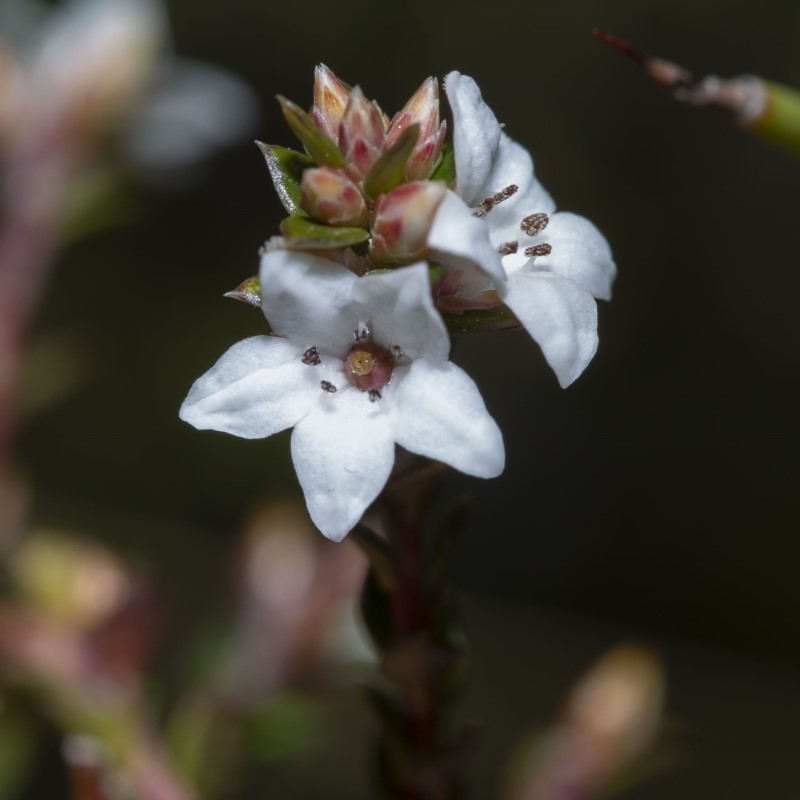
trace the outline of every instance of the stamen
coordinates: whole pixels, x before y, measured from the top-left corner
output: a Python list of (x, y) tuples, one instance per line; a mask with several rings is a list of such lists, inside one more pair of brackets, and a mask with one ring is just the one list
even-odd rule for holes
[(304, 352), (301, 360), (303, 364), (308, 365), (316, 366), (321, 363), (321, 359), (319, 355), (317, 347), (311, 347)]
[(400, 346), (396, 345), (392, 345), (389, 349), (394, 359), (397, 360), (404, 358), (404, 354)]
[(517, 252), (519, 247), (518, 242), (514, 241), (510, 241), (502, 244), (497, 247), (497, 251), (500, 256), (505, 256), (513, 254)]
[(480, 218), (485, 216), (497, 205), (517, 193), (518, 189), (517, 185), (511, 184), (492, 196), (486, 198), (480, 203), (478, 207), (473, 210), (473, 216)]
[(379, 389), (376, 388), (369, 390), (368, 395), (370, 402), (375, 402), (380, 399), (382, 399), (382, 395)]
[(549, 222), (549, 216), (545, 213), (536, 213), (526, 217), (521, 221), (520, 226), (521, 230), (529, 236), (534, 237), (543, 231), (547, 226)]
[(369, 330), (366, 325), (359, 325), (353, 332), (355, 342), (358, 343), (365, 341), (369, 335)]
[(321, 389), (328, 393), (335, 393), (338, 388), (328, 381), (324, 380), (320, 382)]
[(549, 255), (552, 251), (552, 245), (545, 243), (543, 243), (538, 245), (532, 246), (525, 249), (525, 255), (531, 257), (544, 256)]

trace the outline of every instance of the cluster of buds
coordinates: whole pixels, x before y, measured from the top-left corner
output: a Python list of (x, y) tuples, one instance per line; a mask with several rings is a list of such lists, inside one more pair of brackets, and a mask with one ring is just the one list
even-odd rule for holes
[(278, 97), (286, 120), (306, 149), (307, 156), (277, 147), (261, 145), (275, 185), (290, 216), (281, 226), (282, 244), (289, 249), (319, 251), (348, 249), (348, 263), (359, 272), (411, 263), (425, 255), (430, 222), (448, 190), (449, 176), (440, 169), (447, 122), (440, 121), (438, 85), (434, 78), (427, 78), (391, 121), (374, 101), (368, 101), (360, 87), (350, 88), (323, 64), (315, 70), (314, 104), (309, 113), (287, 99)]
[(608, 298), (616, 269), (606, 239), (584, 218), (559, 211), (535, 176), (530, 154), (505, 134), (471, 78), (452, 71), (443, 81), (452, 114), (453, 144), (444, 143), (436, 81), (428, 78), (391, 122), (358, 88), (349, 88), (324, 66), (316, 71), (314, 103), (309, 112), (280, 97), (284, 115), (306, 152), (261, 144), (276, 191), (288, 214), (261, 252), (260, 273), (226, 294), (262, 309), (272, 336), (252, 337), (233, 346), (192, 388), (179, 413), (189, 424), (255, 440), (292, 426), (292, 454), (313, 522), (332, 540), (343, 538), (381, 491), (393, 468), (395, 445), (477, 477), (495, 477), (505, 464), (502, 437), (472, 380), (449, 360), (451, 336), (526, 327), (565, 387), (587, 366), (597, 347), (596, 297)]

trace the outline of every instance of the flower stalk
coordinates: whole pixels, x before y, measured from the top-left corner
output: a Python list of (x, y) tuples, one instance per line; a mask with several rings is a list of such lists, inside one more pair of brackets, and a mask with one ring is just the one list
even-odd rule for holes
[(459, 729), (452, 720), (451, 707), (461, 690), (469, 663), (464, 638), (457, 626), (443, 580), (443, 550), (448, 531), (432, 533), (426, 524), (430, 505), (447, 469), (443, 464), (422, 461), (422, 465), (393, 477), (377, 502), (387, 539), (382, 539), (361, 524), (353, 533), (373, 564), (366, 582), (361, 604), (364, 616), (380, 657), (380, 669), (387, 683), (372, 689), (371, 696), (382, 725), (378, 754), (378, 772), (385, 795), (393, 800), (450, 800), (461, 796), (460, 760), (469, 742), (468, 731)]
[(600, 30), (594, 30), (595, 37), (642, 66), (648, 76), (672, 94), (675, 99), (688, 105), (715, 107), (730, 115), (745, 129), (769, 141), (779, 144), (800, 156), (800, 91), (750, 75), (724, 79), (711, 75), (698, 80), (685, 68), (642, 51), (624, 40)]

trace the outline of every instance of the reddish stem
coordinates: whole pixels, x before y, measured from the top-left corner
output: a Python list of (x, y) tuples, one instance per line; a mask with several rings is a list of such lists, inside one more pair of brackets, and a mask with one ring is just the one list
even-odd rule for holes
[(43, 132), (11, 149), (6, 166), (5, 186), (0, 219), (0, 482), (7, 468), (17, 424), (17, 401), (21, 354), (40, 295), (48, 274), (57, 240), (64, 191), (76, 156), (76, 138), (62, 122), (44, 126)]

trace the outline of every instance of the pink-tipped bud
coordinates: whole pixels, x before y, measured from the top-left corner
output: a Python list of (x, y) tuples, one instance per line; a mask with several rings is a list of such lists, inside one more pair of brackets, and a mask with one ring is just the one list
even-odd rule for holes
[(407, 183), (378, 198), (374, 210), (371, 249), (372, 256), (377, 262), (385, 261), (393, 263), (409, 262), (423, 256), (427, 249), (427, 240), (435, 214), (447, 191), (445, 184), (440, 182), (421, 181)]
[(359, 87), (355, 87), (351, 93), (339, 126), (338, 139), (339, 147), (345, 158), (348, 172), (356, 181), (362, 181), (384, 150), (384, 126), (380, 111), (376, 108), (375, 104), (368, 101)]
[(306, 169), (303, 174), (300, 189), (303, 208), (315, 219), (333, 226), (343, 226), (366, 227), (369, 220), (369, 213), (365, 200), (357, 186), (344, 170), (330, 167)]
[(312, 118), (317, 126), (322, 130), (335, 142), (338, 138), (339, 126), (350, 96), (350, 89), (326, 65), (322, 64), (315, 68), (314, 95), (314, 103), (311, 113)]
[(420, 127), (418, 142), (409, 158), (406, 168), (406, 180), (423, 180), (429, 177), (438, 163), (446, 131), (446, 123), (439, 121), (439, 103), (438, 84), (435, 78), (430, 77), (421, 84), (402, 109), (392, 120), (386, 138), (387, 147), (391, 146), (408, 126), (417, 123)]
[(440, 162), (442, 149), (446, 135), (446, 121), (442, 121), (438, 129), (426, 139), (420, 139), (410, 156), (406, 166), (405, 173), (407, 180), (423, 180), (429, 178)]

